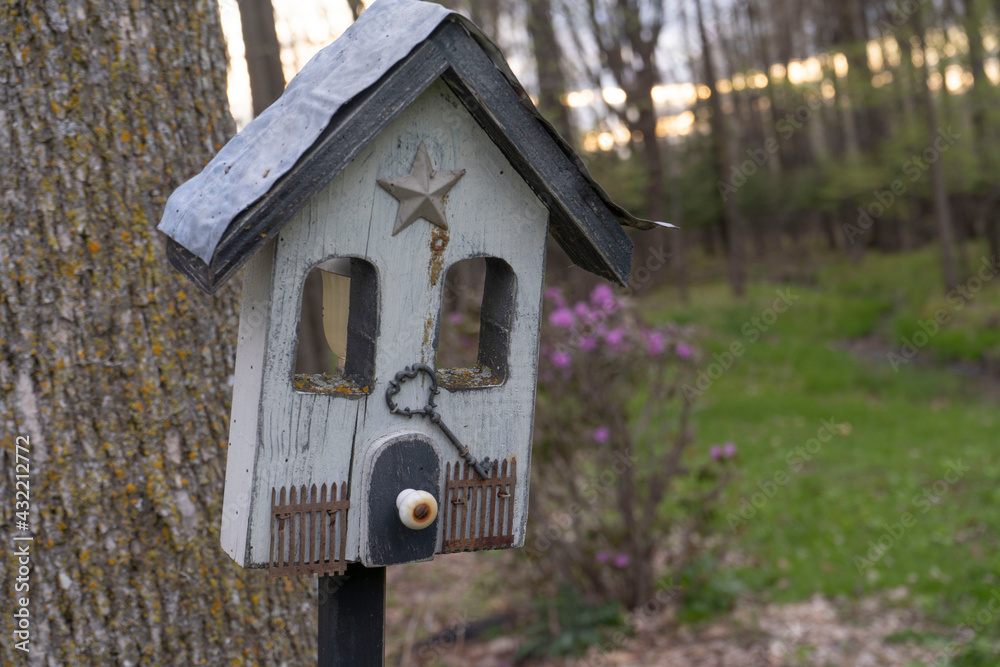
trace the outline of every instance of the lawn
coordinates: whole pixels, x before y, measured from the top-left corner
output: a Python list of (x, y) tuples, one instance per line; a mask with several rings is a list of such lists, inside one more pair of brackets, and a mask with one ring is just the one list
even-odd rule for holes
[[(1000, 615), (985, 612), (993, 594), (1000, 602), (1000, 404), (1000, 379), (978, 371), (982, 361), (995, 364), (1000, 357), (1000, 280), (969, 280), (980, 266), (975, 251), (963, 281), (964, 293), (943, 294), (934, 249), (892, 256), (869, 255), (858, 265), (834, 259), (798, 275), (796, 282), (755, 282), (744, 302), (734, 300), (721, 280), (693, 285), (688, 305), (681, 304), (671, 288), (654, 293), (644, 301), (651, 320), (696, 324), (703, 343), (695, 439), (701, 448), (731, 440), (738, 445), (740, 475), (723, 500), (720, 518), (723, 530), (732, 530), (738, 565), (733, 573), (751, 593), (777, 601), (801, 599), (813, 594), (856, 597), (887, 589), (906, 588), (900, 603), (918, 609), (943, 630), (936, 638), (916, 635), (903, 640), (947, 642), (963, 623), (972, 626), (977, 636), (955, 648), (956, 664), (995, 664), (996, 658), (975, 657), (994, 650), (1000, 637)], [(942, 311), (946, 316), (935, 332), (930, 322)]]

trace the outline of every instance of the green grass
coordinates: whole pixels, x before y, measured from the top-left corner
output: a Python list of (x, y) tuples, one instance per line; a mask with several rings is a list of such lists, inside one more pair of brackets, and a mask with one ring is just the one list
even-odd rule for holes
[(888, 256), (873, 256), (856, 270), (848, 263), (834, 264), (820, 273), (821, 284), (843, 296), (876, 301), (887, 310), (887, 319), (875, 332), (900, 345), (907, 339), (912, 340), (920, 328), (920, 323), (932, 320), (938, 312), (947, 317), (947, 322), (923, 349), (940, 359), (995, 362), (1000, 361), (1000, 277), (985, 262), (986, 253), (984, 247), (972, 246), (969, 252), (969, 264), (961, 277), (957, 288), (945, 293), (941, 286), (938, 250), (932, 247), (908, 254)]
[[(886, 355), (914, 333), (914, 325), (948, 303), (940, 295), (936, 252), (929, 250), (887, 257), (871, 255), (858, 265), (836, 261), (816, 271), (810, 287), (757, 282), (744, 302), (734, 301), (721, 281), (692, 287), (690, 305), (680, 305), (671, 289), (651, 295), (646, 302), (651, 319), (695, 324), (702, 335), (703, 354), (698, 366), (708, 373), (716, 357), (738, 341), (746, 351), (702, 393), (695, 421), (700, 448), (730, 440), (738, 443), (740, 476), (727, 491), (721, 507), (722, 524), (757, 499), (755, 513), (736, 527), (733, 546), (747, 564), (735, 572), (750, 589), (778, 601), (800, 599), (815, 593), (856, 597), (902, 586), (909, 592), (901, 604), (918, 608), (948, 631), (983, 609), (994, 591), (1000, 591), (1000, 412), (998, 384), (956, 373), (944, 361), (1000, 358), (1000, 279), (987, 283), (919, 353), (916, 360), (894, 371)], [(776, 290), (789, 288), (798, 301), (764, 331), (753, 323), (776, 299)], [(824, 420), (833, 420), (837, 432), (807, 461), (793, 452), (819, 433)], [(965, 652), (981, 651), (983, 640), (1000, 638), (1000, 615), (996, 615)], [(858, 563), (880, 539), (890, 546), (861, 574)], [(952, 483), (942, 482), (952, 460), (971, 468)], [(847, 342), (865, 338), (864, 352), (852, 351)], [(913, 516), (901, 533), (895, 525), (908, 515)], [(771, 487), (776, 475), (786, 483)], [(921, 495), (929, 488), (933, 503)]]

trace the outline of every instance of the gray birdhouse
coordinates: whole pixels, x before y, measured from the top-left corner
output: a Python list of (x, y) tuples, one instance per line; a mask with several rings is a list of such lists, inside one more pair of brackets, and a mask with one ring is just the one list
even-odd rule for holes
[[(213, 291), (242, 266), (244, 275), (221, 541), (226, 552), (244, 567), (269, 568), (276, 574), (341, 573), (350, 561), (371, 567), (432, 559), (435, 554), (520, 546), (524, 543), (546, 239), (548, 229), (577, 266), (620, 284), (628, 282), (633, 245), (620, 226), (651, 228), (611, 202), (567, 144), (539, 114), (497, 50), (471, 23), (435, 4), (406, 0), (377, 0), (342, 37), (314, 57), (289, 85), (281, 98), (228, 143), (202, 172), (172, 193), (159, 229), (167, 235), (170, 261), (204, 290)], [(454, 263), (484, 257), (486, 269), (477, 364), (468, 368), (438, 368), (437, 358), (445, 273)], [(339, 362), (326, 373), (296, 374), (294, 365), (305, 280), (315, 267), (322, 268), (325, 334)]]

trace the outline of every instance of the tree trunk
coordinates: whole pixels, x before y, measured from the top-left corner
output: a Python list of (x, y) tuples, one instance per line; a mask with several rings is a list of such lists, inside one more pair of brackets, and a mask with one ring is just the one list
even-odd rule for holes
[[(712, 134), (716, 160), (716, 165), (720, 184), (729, 178), (728, 172), (732, 163), (727, 129), (720, 96), (716, 87), (717, 79), (711, 47), (707, 36), (701, 0), (696, 0), (698, 30), (701, 39), (706, 83), (710, 89), (710, 101), (712, 113)], [(723, 193), (724, 206), (723, 206), (729, 278), (731, 289), (735, 296), (741, 297), (745, 296), (746, 270), (744, 224), (739, 210), (735, 192)]]
[[(638, 131), (642, 136), (642, 153), (646, 175), (646, 182), (644, 190), (646, 205), (646, 216), (650, 219), (657, 221), (664, 221), (663, 174), (664, 176), (663, 160), (656, 131), (657, 120), (650, 93), (652, 85), (642, 87), (645, 94), (638, 107), (639, 115), (637, 123), (629, 123), (631, 133), (635, 136)], [(647, 78), (655, 80), (655, 77), (640, 77), (640, 81)]]
[(835, 222), (833, 216), (827, 212), (816, 212), (825, 237), (827, 242), (827, 249), (833, 252), (838, 250), (837, 234)]
[(847, 47), (847, 55), (849, 63), (848, 76), (851, 103), (853, 103), (856, 122), (855, 127), (858, 134), (858, 141), (861, 151), (866, 152), (872, 150), (880, 138), (878, 128), (880, 120), (878, 110), (876, 106), (870, 81), (866, 47), (869, 35), (868, 26), (861, 0), (846, 0), (845, 2), (832, 4), (840, 8), (845, 31), (851, 37)]
[(359, 18), (364, 10), (365, 6), (363, 0), (347, 0), (348, 5), (351, 10), (353, 16), (355, 20)]
[(285, 81), (280, 58), (280, 47), (276, 34), (273, 10), (271, 0), (238, 0), (242, 31), (251, 89), (253, 112), (255, 116), (259, 115), (283, 93)]
[(683, 202), (677, 175), (671, 172), (668, 177), (671, 206), (671, 222), (676, 225), (679, 229), (667, 230), (670, 244), (671, 262), (676, 283), (682, 303), (686, 304), (690, 302), (688, 269), (686, 260), (685, 233), (683, 226)]
[(717, 252), (717, 248), (716, 244), (717, 240), (716, 233), (716, 224), (706, 225), (700, 228), (700, 239), (703, 253), (709, 257), (714, 257)]
[[(994, 134), (988, 121), (987, 112), (995, 98), (995, 91), (985, 71), (986, 54), (983, 46), (981, 28), (986, 8), (983, 3), (976, 0), (968, 0), (965, 4), (965, 27), (969, 45), (969, 59), (973, 77), (973, 85), (966, 97), (971, 107), (973, 138), (980, 176), (974, 184), (976, 215), (985, 210), (993, 174), (996, 170), (996, 161), (993, 154)], [(995, 217), (989, 215), (984, 231), (990, 244), (991, 261), (996, 262), (996, 253), (1000, 250)], [(963, 257), (962, 264), (968, 266)]]
[(981, 29), (983, 22), (984, 9), (977, 0), (966, 0), (965, 5), (964, 24), (969, 46), (969, 63), (973, 78), (973, 85), (967, 96), (971, 109), (973, 130), (977, 140), (977, 152), (980, 159), (980, 168), (989, 174), (991, 158), (988, 148), (989, 127), (987, 113), (992, 96), (992, 84), (985, 72), (986, 53), (983, 45)]
[[(954, 236), (947, 190), (943, 172), (942, 157), (940, 156), (930, 164), (933, 206), (941, 248), (944, 285), (946, 292), (957, 287), (958, 281), (954, 256)], [(934, 146), (940, 130), (933, 92), (930, 87), (926, 59), (921, 69), (922, 91), (926, 114), (928, 146)], [(924, 37), (925, 31), (921, 9), (915, 12), (914, 23), (918, 45), (921, 50), (925, 49)]]
[[(166, 264), (163, 239), (155, 231), (167, 194), (204, 165), (234, 131), (226, 97), (226, 55), (216, 2), (163, 3), (93, 0), (85, 4), (23, 2), (0, 11), (5, 63), (0, 69), (0, 178), (5, 194), (0, 213), (0, 347), (0, 412), (4, 433), (0, 518), (6, 552), (14, 530), (14, 437), (30, 437), (32, 568), (30, 578), (31, 650), (24, 665), (178, 664), (306, 664), (315, 653), (315, 584), (305, 580), (276, 585), (262, 572), (245, 571), (235, 565), (218, 545), (231, 389), (236, 339), (238, 280), (208, 298)], [(16, 559), (0, 558), (0, 580), (14, 582)], [(13, 614), (4, 614), (5, 656), (10, 646)]]
[[(620, 2), (610, 18), (602, 14), (594, 0), (586, 2), (588, 25), (598, 48), (602, 63), (619, 87), (626, 92), (626, 104), (615, 112), (628, 128), (633, 138), (633, 144), (637, 149), (640, 141), (645, 170), (644, 202), (643, 217), (662, 222), (664, 214), (663, 180), (663, 161), (656, 133), (657, 117), (652, 94), (652, 88), (661, 82), (656, 57), (656, 50), (664, 24), (663, 7), (657, 3), (647, 4), (648, 12), (642, 12), (637, 4)], [(637, 251), (648, 250), (648, 240), (637, 240)], [(600, 76), (595, 73), (594, 83), (600, 85)]]
[(562, 64), (562, 54), (553, 26), (551, 0), (528, 0), (529, 12), (527, 19), (527, 26), (538, 76), (539, 94), (539, 109), (567, 141), (572, 142), (572, 128), (567, 107), (560, 101), (567, 88), (566, 77)]
[[(467, 5), (467, 14), (476, 25), (493, 41), (498, 43), (500, 17), (502, 9), (503, 0), (468, 0)], [(453, 3), (443, 3), (447, 5)]]
[(989, 258), (993, 266), (1000, 267), (1000, 224), (998, 224), (998, 213), (994, 207), (988, 210), (986, 234), (989, 246)]
[(841, 118), (843, 136), (842, 141), (843, 149), (848, 158), (852, 159), (857, 157), (859, 153), (858, 131), (857, 130), (851, 96), (848, 91), (852, 88), (846, 78), (843, 82), (839, 80), (836, 89), (836, 106)]

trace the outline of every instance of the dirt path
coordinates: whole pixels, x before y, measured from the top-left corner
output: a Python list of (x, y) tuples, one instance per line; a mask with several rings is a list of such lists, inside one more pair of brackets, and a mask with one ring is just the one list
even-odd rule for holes
[[(919, 615), (909, 609), (906, 589), (897, 589), (859, 602), (835, 601), (819, 596), (792, 604), (758, 604), (746, 599), (731, 613), (699, 627), (677, 625), (670, 611), (642, 620), (634, 635), (617, 646), (594, 647), (582, 658), (525, 662), (535, 667), (563, 666), (680, 667), (878, 667), (932, 664), (943, 656), (943, 648), (885, 641), (887, 637), (908, 631), (927, 631), (927, 625)], [(512, 666), (520, 640), (516, 625), (524, 619), (531, 593), (513, 584), (508, 573), (518, 571), (517, 553), (451, 555), (431, 562), (390, 569), (387, 632), (390, 659), (386, 664), (410, 667), (434, 665), (496, 667)], [(477, 620), (489, 619), (485, 633)]]

